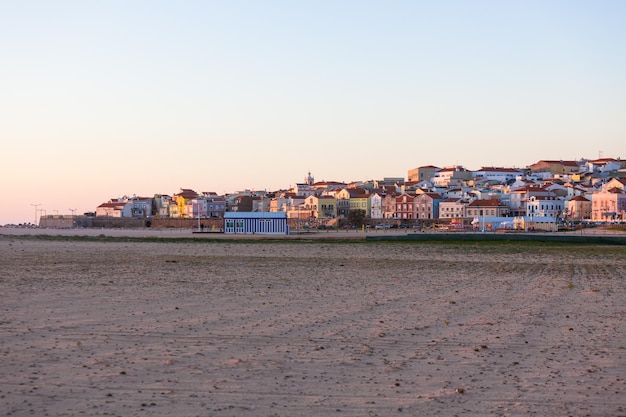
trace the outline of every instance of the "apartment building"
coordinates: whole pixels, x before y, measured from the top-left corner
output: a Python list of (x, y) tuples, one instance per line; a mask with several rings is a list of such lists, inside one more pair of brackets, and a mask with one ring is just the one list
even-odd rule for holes
[(540, 196), (534, 195), (529, 198), (527, 204), (527, 215), (531, 217), (552, 217), (557, 218), (563, 213), (564, 207), (564, 200), (562, 197), (550, 196)]
[(465, 217), (480, 217), (484, 216), (497, 217), (506, 217), (510, 215), (510, 208), (506, 205), (496, 199), (487, 199), (481, 200), (479, 199), (467, 204)]
[(457, 219), (465, 217), (466, 202), (460, 198), (447, 198), (447, 199), (439, 203), (439, 218), (446, 219)]
[(617, 188), (612, 188), (610, 189), (604, 189), (592, 195), (592, 220), (602, 222), (626, 221), (626, 193), (624, 190)]

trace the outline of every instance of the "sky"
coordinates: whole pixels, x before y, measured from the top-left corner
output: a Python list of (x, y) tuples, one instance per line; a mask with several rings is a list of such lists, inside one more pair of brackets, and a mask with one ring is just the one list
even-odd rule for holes
[(309, 170), (317, 181), (353, 181), (407, 176), (408, 170), (425, 165), (448, 166), (456, 163), (475, 170), (483, 166), (525, 167), (542, 159), (571, 159), (626, 156), (626, 1), (484, 1), (368, 0), (320, 1), (51, 1), (8, 0), (0, 8), (0, 179), (1, 191), (0, 224), (34, 221), (36, 215), (93, 212), (100, 203), (126, 195), (176, 194), (181, 188), (226, 193), (247, 189), (272, 191), (301, 183)]

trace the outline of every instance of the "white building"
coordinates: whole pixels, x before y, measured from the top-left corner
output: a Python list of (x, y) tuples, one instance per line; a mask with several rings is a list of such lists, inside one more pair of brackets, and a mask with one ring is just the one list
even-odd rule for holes
[(465, 181), (472, 179), (472, 173), (463, 167), (461, 166), (454, 166), (450, 167), (446, 167), (436, 172), (432, 178), (432, 182), (435, 187), (447, 187), (451, 186), (460, 185)]
[(372, 194), (370, 198), (371, 204), (371, 212), (370, 217), (373, 219), (382, 219), (383, 217), (383, 204), (381, 195), (375, 193), (373, 194)]
[(439, 218), (446, 219), (456, 219), (463, 218), (465, 212), (466, 202), (465, 202), (459, 198), (449, 198), (439, 203)]
[(118, 218), (125, 217), (129, 218), (132, 217), (132, 206), (129, 202), (119, 201), (116, 200), (101, 204), (96, 209), (96, 217), (114, 217)]
[(524, 173), (522, 169), (505, 168), (493, 167), (482, 167), (481, 169), (473, 172), (473, 178), (481, 178), (485, 180), (496, 181), (503, 183), (516, 180), (520, 176)]
[(558, 217), (563, 213), (564, 207), (564, 200), (562, 197), (548, 196), (539, 196), (533, 195), (528, 199), (527, 206), (527, 215), (531, 217)]
[(117, 199), (113, 199), (106, 203), (102, 204), (96, 208), (96, 216), (99, 217), (144, 218), (152, 216), (153, 198), (129, 197), (124, 196), (124, 197)]

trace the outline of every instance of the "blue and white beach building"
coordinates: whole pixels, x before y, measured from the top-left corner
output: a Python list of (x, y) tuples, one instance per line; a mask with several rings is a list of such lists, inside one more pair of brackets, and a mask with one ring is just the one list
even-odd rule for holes
[(264, 234), (285, 235), (289, 234), (289, 228), (287, 222), (287, 213), (283, 212), (224, 212), (224, 234)]

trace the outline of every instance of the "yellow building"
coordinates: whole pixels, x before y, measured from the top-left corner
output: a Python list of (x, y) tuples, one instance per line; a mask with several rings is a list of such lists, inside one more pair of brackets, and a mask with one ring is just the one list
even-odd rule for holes
[(350, 198), (350, 211), (357, 210), (363, 210), (365, 213), (365, 217), (367, 218), (371, 217), (371, 194), (361, 194), (357, 196)]
[(337, 205), (337, 213), (339, 217), (347, 218), (350, 211), (360, 209), (365, 211), (367, 217), (371, 216), (371, 208), (370, 195), (364, 188), (353, 187), (355, 188), (345, 188), (336, 193)]
[(176, 206), (174, 210), (170, 210), (171, 217), (188, 218), (187, 209), (187, 205), (189, 200), (198, 198), (199, 196), (196, 192), (190, 189), (183, 189), (181, 188), (179, 193), (175, 194), (173, 198)]
[(335, 197), (329, 196), (317, 196), (313, 195), (306, 198), (304, 204), (304, 209), (310, 213), (310, 217), (313, 217), (319, 219), (329, 219), (337, 217), (337, 202)]

